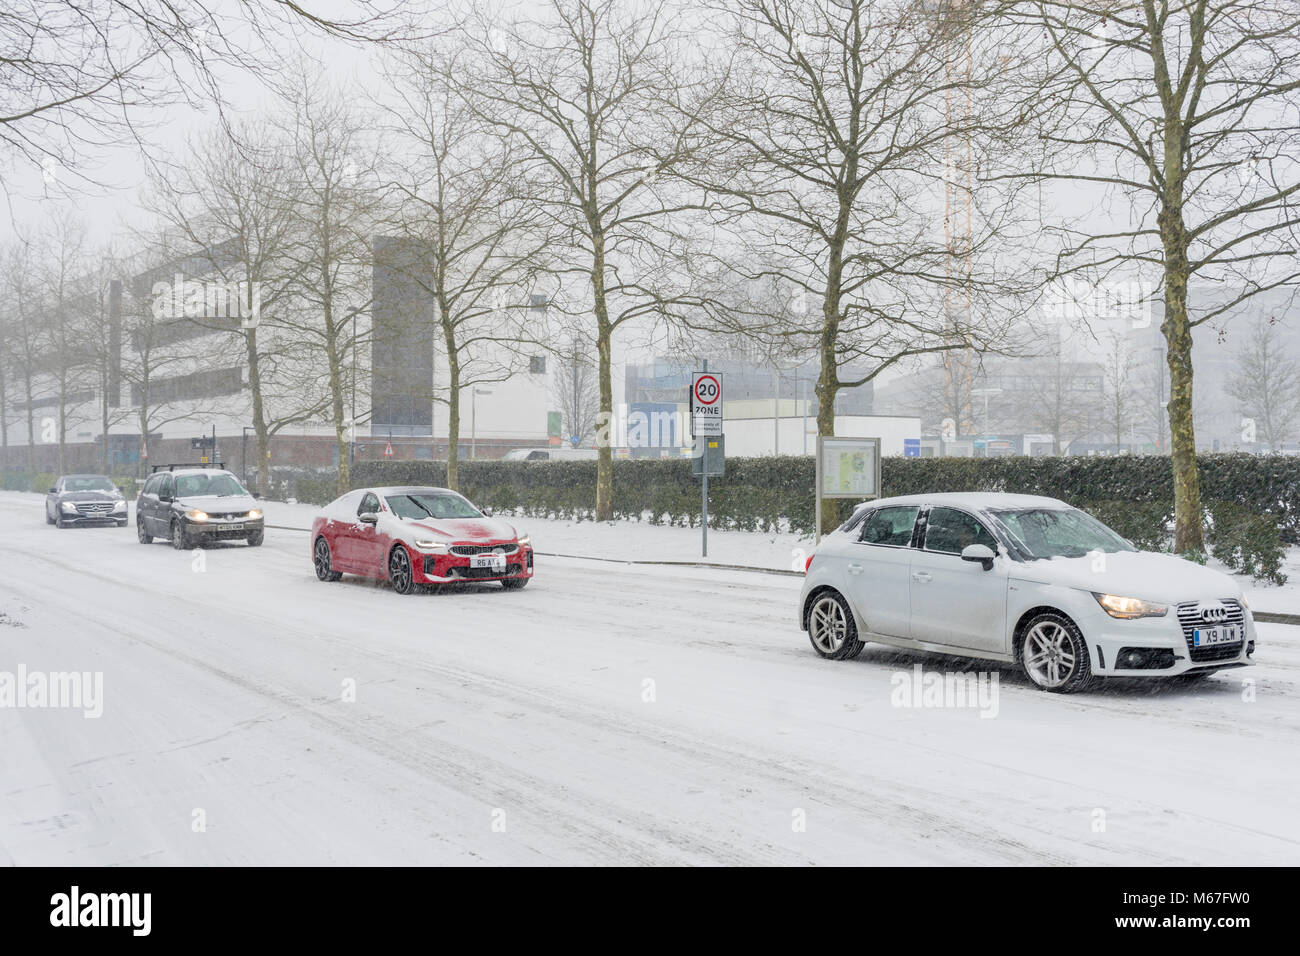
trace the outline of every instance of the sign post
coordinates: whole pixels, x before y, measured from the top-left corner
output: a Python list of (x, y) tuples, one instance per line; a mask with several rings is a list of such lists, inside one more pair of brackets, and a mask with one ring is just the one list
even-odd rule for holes
[(821, 506), (823, 499), (853, 498), (867, 499), (880, 497), (881, 471), (880, 438), (847, 438), (818, 436), (815, 475), (816, 488), (815, 507), (815, 544), (819, 544), (821, 535)]
[[(693, 373), (690, 397), (692, 432), (695, 443), (695, 454), (699, 464), (698, 474), (701, 478), (702, 508), (702, 556), (707, 557), (708, 499), (708, 481), (714, 456), (721, 458), (721, 440), (723, 423), (722, 400), (722, 375), (708, 372), (708, 360), (702, 362), (702, 371)], [(710, 444), (719, 450), (710, 456)]]

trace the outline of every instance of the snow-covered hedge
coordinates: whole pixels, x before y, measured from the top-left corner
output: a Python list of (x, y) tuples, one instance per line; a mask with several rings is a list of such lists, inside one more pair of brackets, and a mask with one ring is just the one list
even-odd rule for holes
[[(1169, 458), (1156, 456), (1118, 456), (1114, 457), (1049, 457), (884, 459), (882, 480), (884, 492), (889, 495), (933, 491), (1001, 491), (1049, 495), (1091, 509), (1122, 533), (1147, 547), (1163, 542), (1165, 521), (1172, 516), (1173, 484)], [(730, 458), (725, 477), (710, 482), (710, 524), (738, 529), (812, 531), (814, 462), (811, 457)], [(478, 461), (461, 462), (460, 489), (478, 503), (521, 513), (583, 519), (592, 516), (596, 468), (594, 461), (550, 462)], [(1269, 525), (1281, 542), (1300, 543), (1300, 456), (1211, 454), (1199, 457), (1202, 496), (1208, 508), (1227, 504), (1265, 519), (1254, 531)], [(633, 459), (614, 462), (614, 504), (617, 516), (660, 523), (698, 524), (700, 511), (699, 481), (690, 476), (689, 462), (678, 459)], [(353, 485), (410, 483), (445, 484), (445, 464), (437, 461), (359, 462), (353, 468)], [(846, 501), (839, 504), (846, 516), (853, 504)]]

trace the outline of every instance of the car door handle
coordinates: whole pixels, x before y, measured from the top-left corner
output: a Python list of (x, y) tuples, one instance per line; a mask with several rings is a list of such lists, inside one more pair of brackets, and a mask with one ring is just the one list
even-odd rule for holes
[(930, 573), (922, 571), (915, 571), (912, 575), (913, 579), (919, 582), (926, 583), (930, 582), (932, 580), (932, 576)]
[(858, 574), (862, 573), (864, 569), (862, 565), (849, 563), (847, 566), (847, 571), (852, 574)]

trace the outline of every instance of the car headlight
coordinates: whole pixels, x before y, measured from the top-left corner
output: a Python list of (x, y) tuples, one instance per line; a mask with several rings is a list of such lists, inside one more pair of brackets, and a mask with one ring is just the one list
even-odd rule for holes
[(186, 517), (190, 520), (197, 523), (202, 523), (207, 521), (209, 517), (208, 514), (200, 510), (194, 509), (186, 512)]
[(448, 550), (448, 545), (444, 542), (436, 541), (425, 539), (421, 539), (414, 542), (415, 547), (421, 550), (436, 553), (446, 553)]
[(517, 540), (517, 545), (520, 547), (531, 547), (531, 539), (530, 535), (522, 535)]
[(77, 508), (74, 502), (61, 502), (61, 510), (67, 513), (77, 513)]
[(125, 511), (127, 507), (125, 500), (118, 500), (114, 503), (113, 510), (116, 511)]
[(263, 515), (261, 511), (257, 509), (251, 509), (247, 516), (249, 520), (254, 520), (261, 519)]
[(1242, 595), (1239, 600), (1243, 608), (1249, 609), (1250, 607), (1249, 603), (1245, 595)]
[(1105, 611), (1112, 617), (1120, 619), (1133, 619), (1145, 617), (1158, 617), (1166, 615), (1169, 606), (1145, 601), (1135, 598), (1092, 592), (1094, 597)]

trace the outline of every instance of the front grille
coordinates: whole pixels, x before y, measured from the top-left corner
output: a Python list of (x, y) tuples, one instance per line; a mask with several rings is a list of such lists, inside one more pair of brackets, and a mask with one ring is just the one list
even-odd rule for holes
[(113, 504), (108, 502), (91, 502), (89, 503), (77, 503), (76, 506), (78, 513), (84, 516), (105, 516), (113, 514)]
[(503, 544), (488, 546), (464, 545), (453, 545), (450, 549), (450, 553), (460, 556), (472, 556), (491, 553), (512, 554), (518, 549), (516, 544)]
[(208, 512), (209, 517), (213, 519), (246, 519), (249, 512), (226, 512), (220, 513), (212, 512)]
[(1219, 661), (1238, 657), (1242, 648), (1242, 642), (1198, 648), (1193, 645), (1193, 629), (1200, 627), (1231, 625), (1243, 626), (1244, 636), (1244, 610), (1238, 601), (1229, 599), (1221, 602), (1228, 608), (1228, 614), (1225, 620), (1212, 622), (1204, 621), (1197, 612), (1200, 601), (1178, 605), (1177, 612), (1192, 663)]
[(457, 567), (448, 570), (448, 576), (462, 579), (495, 578), (516, 576), (522, 572), (519, 564), (511, 563), (506, 566), (504, 570), (499, 570), (492, 568), (479, 568)]

